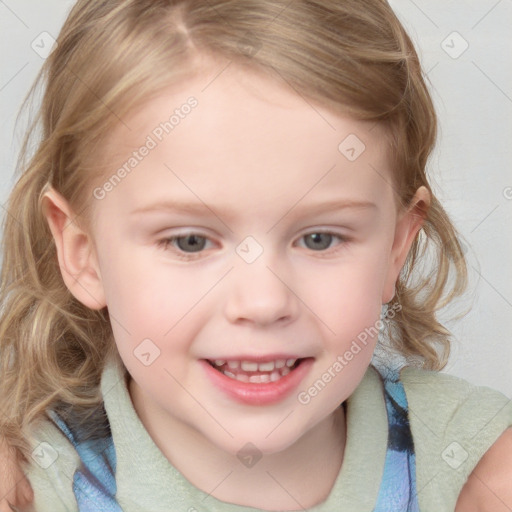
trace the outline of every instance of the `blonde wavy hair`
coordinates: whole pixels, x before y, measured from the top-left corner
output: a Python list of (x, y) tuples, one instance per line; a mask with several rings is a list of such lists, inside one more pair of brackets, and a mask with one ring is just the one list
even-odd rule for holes
[(425, 168), (436, 139), (437, 119), (413, 43), (385, 0), (216, 0), (200, 1), (174, 0), (79, 0), (71, 11), (57, 39), (58, 46), (46, 60), (30, 95), (42, 84), (44, 92), (41, 106), (24, 142), (18, 168), (20, 176), (10, 196), (4, 221), (0, 301), (0, 431), (10, 445), (18, 449), (22, 460), (29, 460), (28, 427), (45, 416), (45, 410), (65, 404), (83, 412), (97, 408), (102, 401), (98, 386), (106, 357), (116, 353), (107, 309), (92, 311), (75, 299), (63, 282), (57, 259), (55, 245), (41, 207), (42, 194), (49, 183), (67, 200), (86, 226), (93, 182), (104, 171), (92, 161), (109, 132), (129, 113), (169, 86), (193, 74), (197, 54), (221, 56), (248, 68), (277, 74), (300, 94), (323, 105), (356, 118), (385, 124), (389, 134), (389, 155), (393, 162), (397, 207), (405, 208), (419, 187), (425, 185), (433, 196), (426, 220), (411, 249), (396, 286), (396, 294), (390, 305), (397, 313), (389, 323), (389, 344), (412, 364), (429, 369), (442, 369), (449, 355), (450, 333), (436, 318), (437, 311), (465, 290), (467, 277), (465, 259), (454, 228), (428, 183)]

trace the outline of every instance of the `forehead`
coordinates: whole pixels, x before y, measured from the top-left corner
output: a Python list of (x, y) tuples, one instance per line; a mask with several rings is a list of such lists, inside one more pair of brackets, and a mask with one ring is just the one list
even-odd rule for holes
[[(303, 197), (332, 199), (336, 193), (351, 199), (368, 199), (381, 200), (393, 197), (391, 172), (388, 167), (387, 138), (383, 127), (373, 122), (360, 121), (338, 114), (307, 99), (278, 77), (242, 68), (229, 61), (209, 61), (198, 74), (169, 88), (127, 118), (110, 137), (104, 153), (110, 169), (107, 179), (123, 166), (128, 173), (109, 195), (109, 202), (129, 198), (130, 205), (143, 207), (150, 200), (172, 198), (195, 201), (215, 198), (216, 202), (231, 203), (234, 209), (241, 204), (247, 207), (276, 201), (286, 205)], [(150, 148), (142, 158), (132, 155), (144, 146)]]

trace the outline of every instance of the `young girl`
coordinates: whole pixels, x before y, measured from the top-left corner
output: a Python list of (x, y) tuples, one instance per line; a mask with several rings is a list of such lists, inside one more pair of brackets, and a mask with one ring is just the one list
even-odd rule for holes
[[(414, 46), (387, 3), (381, 0), (305, 1), (80, 1), (74, 6), (42, 71), (45, 89), (41, 112), (42, 139), (10, 196), (4, 229), (0, 332), (0, 425), (7, 465), (2, 474), (17, 482), (14, 447), (34, 493), (30, 511), (252, 511), (256, 510), (375, 511), (511, 510), (512, 505), (512, 402), (501, 394), (436, 372), (447, 363), (450, 333), (437, 321), (435, 312), (465, 290), (466, 266), (455, 230), (429, 185), (424, 169), (436, 137), (436, 118)], [(11, 485), (1, 495), (14, 497)]]

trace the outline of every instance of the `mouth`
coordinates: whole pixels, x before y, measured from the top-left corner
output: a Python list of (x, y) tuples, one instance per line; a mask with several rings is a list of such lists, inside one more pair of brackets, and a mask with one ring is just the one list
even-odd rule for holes
[(311, 357), (302, 358), (282, 354), (273, 357), (259, 358), (202, 359), (201, 362), (211, 383), (224, 394), (239, 402), (250, 405), (265, 405), (279, 402), (289, 396), (304, 380), (311, 370), (315, 359)]
[(290, 356), (279, 356), (272, 358), (242, 359), (203, 359), (201, 362), (211, 383), (224, 394), (239, 402), (250, 405), (265, 405), (279, 402), (289, 396), (304, 380), (311, 370), (314, 362), (314, 357), (301, 358)]
[(215, 359), (217, 360), (206, 360), (213, 368), (227, 377), (240, 382), (257, 384), (264, 383), (277, 382), (294, 370), (306, 359), (304, 358), (289, 358), (287, 359), (278, 359), (265, 361), (235, 360)]

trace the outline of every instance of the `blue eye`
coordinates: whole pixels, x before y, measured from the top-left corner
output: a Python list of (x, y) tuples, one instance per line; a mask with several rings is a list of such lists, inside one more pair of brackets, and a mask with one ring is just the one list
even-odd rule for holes
[[(179, 258), (185, 260), (189, 260), (199, 256), (207, 247), (208, 243), (212, 243), (208, 237), (195, 233), (190, 232), (185, 234), (167, 237), (158, 241), (157, 245), (165, 250), (170, 250)], [(347, 241), (343, 236), (328, 232), (323, 232), (319, 231), (306, 234), (298, 239), (302, 242), (299, 246), (318, 253), (326, 253), (326, 255), (341, 249), (336, 247)], [(335, 251), (326, 251), (333, 246)], [(337, 244), (333, 243), (338, 240)]]
[[(320, 232), (313, 232), (302, 236), (300, 240), (304, 240), (304, 247), (315, 252), (323, 253), (324, 252), (330, 254), (331, 252), (335, 252), (343, 247), (342, 243), (349, 241), (344, 237), (334, 233), (318, 231)], [(334, 246), (334, 251), (328, 251), (326, 250)], [(338, 240), (338, 243), (334, 245), (335, 240)]]
[(206, 238), (199, 235), (193, 234), (184, 236), (180, 236), (175, 238), (177, 245), (179, 249), (185, 252), (198, 252), (205, 248), (206, 242)]
[(305, 244), (309, 249), (315, 250), (324, 250), (328, 248), (331, 244), (333, 240), (333, 234), (329, 233), (320, 232), (316, 233), (312, 233), (304, 236)]
[(158, 241), (158, 246), (168, 250), (171, 245), (178, 256), (186, 258), (188, 254), (198, 253), (204, 249), (208, 240), (206, 237), (193, 233), (188, 233), (188, 234), (169, 237)]

